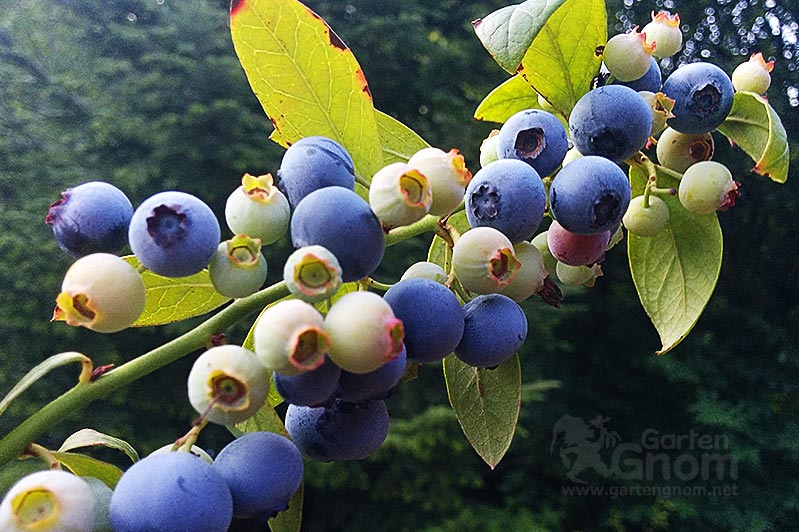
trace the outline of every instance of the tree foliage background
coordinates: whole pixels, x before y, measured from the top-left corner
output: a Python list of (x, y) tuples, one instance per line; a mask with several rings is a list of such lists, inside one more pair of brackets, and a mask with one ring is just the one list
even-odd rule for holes
[[(690, 337), (669, 355), (656, 357), (657, 338), (635, 296), (622, 248), (611, 253), (596, 288), (567, 291), (563, 307), (557, 311), (536, 300), (525, 304), (531, 329), (522, 357), (525, 388), (520, 424), (510, 452), (493, 472), (472, 452), (449, 408), (439, 367), (427, 367), (389, 399), (393, 422), (387, 445), (369, 461), (349, 464), (308, 464), (304, 531), (701, 530), (795, 530), (799, 512), (799, 314), (795, 277), (799, 260), (797, 146), (799, 96), (796, 11), (787, 0), (633, 2), (609, 1), (611, 34), (649, 21), (649, 11), (665, 7), (680, 13), (688, 41), (677, 62), (704, 57), (730, 70), (758, 50), (776, 61), (770, 97), (792, 139), (791, 177), (783, 186), (744, 172), (735, 175), (745, 191), (736, 208), (720, 216), (725, 236), (724, 264), (716, 293)], [(62, 188), (95, 179), (108, 180), (126, 191), (135, 205), (156, 191), (178, 188), (204, 198), (221, 218), (226, 197), (245, 172), (275, 172), (283, 150), (267, 140), (271, 126), (249, 88), (231, 45), (224, 0), (127, 0), (21, 0), (0, 9), (0, 368), (0, 393), (4, 393), (31, 367), (53, 353), (79, 349), (100, 364), (123, 362), (193, 326), (189, 323), (104, 336), (49, 321), (54, 297), (70, 260), (56, 246), (43, 216)], [(506, 77), (474, 37), (470, 21), (505, 5), (502, 1), (307, 1), (354, 50), (368, 78), (377, 107), (407, 123), (434, 146), (460, 148), (475, 172), (480, 141), (496, 124), (476, 123), (470, 116), (482, 97)], [(739, 463), (739, 478), (715, 484), (735, 484), (738, 496), (578, 496), (565, 494), (566, 470), (552, 446), (553, 426), (564, 414), (590, 419), (602, 414), (623, 441), (636, 441), (648, 427), (665, 434), (722, 434)], [(190, 356), (53, 427), (43, 444), (56, 447), (69, 433), (86, 426), (118, 436), (146, 453), (184, 434), (194, 414), (184, 394)], [(0, 435), (73, 383), (75, 376), (67, 369), (47, 378), (0, 418)], [(426, 241), (405, 243), (389, 254), (378, 276), (392, 282), (410, 263), (424, 258)], [(285, 240), (266, 252), (274, 281), (290, 248)], [(208, 429), (199, 443), (217, 451), (231, 436), (221, 429)], [(752, 166), (740, 153), (717, 142), (719, 158), (734, 158), (739, 169)], [(626, 484), (586, 474), (594, 486)], [(246, 326), (228, 332), (232, 342), (242, 341)], [(651, 485), (693, 485), (659, 478)]]

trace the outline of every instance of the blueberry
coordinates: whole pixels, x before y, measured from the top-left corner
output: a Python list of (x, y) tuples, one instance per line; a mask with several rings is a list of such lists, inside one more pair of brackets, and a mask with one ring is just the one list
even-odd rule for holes
[(650, 237), (655, 235), (665, 228), (668, 223), (670, 215), (667, 204), (660, 198), (651, 194), (648, 199), (648, 206), (644, 202), (644, 195), (639, 195), (632, 199), (628, 209), (623, 218), (623, 223), (630, 233), (644, 237)]
[(638, 92), (645, 91), (656, 93), (661, 90), (662, 82), (662, 76), (659, 64), (654, 57), (649, 57), (649, 67), (643, 76), (633, 80), (624, 82), (618, 80), (614, 81), (614, 84), (624, 85)]
[(445, 286), (432, 280), (418, 278), (399, 281), (385, 293), (384, 300), (389, 303), (396, 317), (402, 320), (405, 334), (404, 342), (408, 358), (412, 361), (422, 363), (432, 363), (440, 360), (452, 352), (460, 340), (463, 332), (463, 310), (454, 294)]
[(663, 85), (663, 93), (676, 101), (673, 110), (674, 117), (668, 120), (668, 125), (674, 129), (683, 133), (699, 134), (712, 131), (724, 121), (732, 108), (734, 91), (730, 77), (720, 68), (708, 62), (697, 62), (683, 65), (668, 76)]
[(303, 247), (294, 251), (288, 258), (284, 266), (283, 278), (290, 292), (296, 297), (310, 303), (318, 302), (332, 297), (337, 291), (341, 284), (341, 268), (336, 257), (328, 250), (322, 246), (315, 245)]
[(275, 387), (283, 399), (289, 403), (301, 406), (315, 406), (320, 405), (332, 397), (338, 388), (341, 369), (333, 363), (331, 359), (325, 357), (324, 363), (314, 370), (306, 371), (294, 376), (288, 376), (274, 371), (273, 378)]
[(137, 462), (126, 471), (120, 479), (113, 493), (110, 507), (111, 521), (115, 532), (221, 532), (226, 532), (231, 522), (233, 509), (231, 493), (225, 481), (210, 464), (187, 452), (172, 452), (152, 455)]
[(507, 237), (500, 231), (491, 227), (476, 227), (465, 232), (456, 241), (452, 251), (452, 271), (465, 289), (480, 294), (495, 293), (510, 284), (521, 265), (515, 256), (513, 245)]
[(725, 210), (733, 206), (738, 193), (738, 184), (733, 180), (730, 170), (723, 164), (713, 161), (701, 161), (689, 167), (684, 173), (679, 185), (678, 196), (681, 204), (691, 212), (699, 214), (709, 214), (719, 210)]
[(711, 133), (692, 134), (682, 133), (671, 128), (666, 128), (660, 136), (656, 149), (657, 158), (660, 164), (679, 173), (683, 173), (693, 164), (711, 159), (714, 153), (714, 140)]
[(169, 191), (156, 194), (145, 200), (134, 212), (129, 229), (129, 240), (131, 248), (139, 261), (154, 273), (169, 277), (179, 277), (188, 276), (199, 272), (207, 266), (216, 252), (221, 236), (220, 226), (212, 210), (201, 200), (190, 194), (174, 191)]
[(331, 407), (306, 407), (289, 405), (285, 419), (285, 425), (292, 439), (302, 453), (313, 459), (321, 461), (343, 461), (364, 459), (379, 449), (387, 436), (390, 422), (385, 402), (379, 400), (363, 404), (355, 404), (336, 401)]
[(487, 226), (497, 229), (503, 233), (514, 243), (531, 238), (542, 220), (546, 204), (546, 193), (539, 175), (534, 169), (520, 161), (513, 159), (501, 159), (485, 166), (474, 175), (466, 190), (466, 215), (471, 227)]
[(275, 513), (286, 509), (289, 501), (301, 484), (304, 470), (302, 456), (295, 444), (285, 437), (272, 432), (251, 432), (243, 435), (228, 444), (220, 451), (213, 464), (213, 468), (224, 480), (231, 492), (233, 504), (233, 516), (240, 518), (247, 518), (259, 515), (270, 516)]
[(732, 74), (731, 79), (733, 86), (736, 91), (743, 91), (754, 92), (758, 94), (765, 94), (771, 83), (771, 77), (770, 73), (773, 69), (774, 63), (773, 61), (766, 62), (762, 54), (758, 52), (752, 55), (748, 61), (740, 64), (735, 68)]
[(527, 299), (542, 289), (544, 285), (544, 280), (547, 276), (547, 272), (543, 255), (539, 249), (532, 243), (527, 241), (522, 241), (514, 245), (514, 252), (521, 265), (513, 279), (507, 286), (503, 287), (497, 292), (512, 298), (515, 302), (520, 302)]
[(428, 178), (418, 170), (403, 162), (394, 162), (382, 168), (373, 175), (369, 191), (369, 205), (385, 227), (396, 227), (409, 225), (419, 220), (429, 212), (433, 200), (431, 184)]
[(637, 31), (637, 26), (629, 32), (615, 35), (608, 40), (603, 50), (603, 60), (606, 67), (613, 77), (624, 82), (629, 82), (640, 78), (645, 75), (650, 65), (651, 56), (656, 47), (654, 43), (647, 43), (646, 35)]
[(399, 356), (392, 361), (371, 372), (363, 374), (358, 374), (345, 371), (341, 372), (337, 390), (335, 395), (337, 399), (351, 403), (361, 403), (386, 398), (389, 392), (397, 385), (404, 374), (407, 360), (406, 351), (403, 349)]
[(602, 156), (617, 162), (623, 161), (633, 155), (647, 143), (652, 127), (651, 108), (636, 91), (623, 85), (610, 85), (594, 89), (583, 95), (574, 107), (569, 118), (569, 125), (572, 141), (581, 154)]
[(302, 199), (310, 193), (318, 189), (331, 186), (338, 186), (353, 190), (355, 181), (353, 160), (344, 147), (334, 140), (319, 136), (310, 136), (297, 141), (288, 148), (283, 157), (277, 174), (279, 178), (279, 186), (285, 194), (291, 206), (296, 207)]
[(616, 227), (628, 207), (631, 195), (629, 180), (621, 168), (607, 159), (596, 156), (584, 156), (569, 163), (557, 174), (550, 187), (550, 209), (555, 219), (568, 231), (579, 234), (590, 234), (601, 233)]
[(500, 159), (517, 159), (523, 161), (532, 167), (539, 176), (548, 176), (560, 165), (568, 149), (568, 143), (564, 126), (556, 116), (549, 112), (537, 109), (529, 109), (515, 113), (503, 124), (498, 135), (497, 144), (497, 154)]
[(463, 337), (454, 352), (461, 361), (475, 367), (494, 367), (510, 359), (522, 345), (527, 335), (527, 320), (520, 306), (507, 296), (496, 294), (489, 294), (476, 297), (464, 305), (465, 324)]
[(233, 238), (219, 244), (217, 250), (208, 266), (209, 275), (215, 289), (221, 294), (227, 297), (236, 298), (245, 297), (252, 294), (261, 288), (266, 280), (267, 272), (267, 262), (261, 251), (261, 241), (257, 239), (252, 239), (245, 235), (238, 235)]
[(549, 250), (557, 260), (571, 266), (580, 266), (593, 264), (602, 260), (608, 245), (611, 235), (610, 231), (595, 234), (583, 235), (570, 232), (562, 227), (557, 221), (553, 221), (547, 232), (547, 242)]
[(64, 190), (61, 194), (61, 198), (52, 204), (45, 219), (46, 223), (51, 226), (59, 247), (75, 259), (92, 253), (103, 252), (114, 254), (120, 251), (126, 243), (128, 228), (133, 212), (132, 204), (123, 192), (109, 183), (96, 181), (86, 183)]
[(288, 201), (281, 191), (274, 185), (271, 173), (256, 177), (246, 173), (242, 179), (242, 184), (231, 193), (226, 202), (225, 211), (225, 219), (230, 230), (235, 234), (244, 234), (250, 237), (259, 239), (263, 245), (268, 245), (282, 238), (288, 230), (290, 215), (290, 209)]
[(646, 36), (646, 42), (649, 44), (655, 44), (653, 56), (660, 58), (669, 57), (675, 54), (682, 47), (682, 31), (680, 28), (680, 19), (678, 14), (672, 15), (666, 11), (660, 11), (656, 14), (652, 12), (652, 21), (647, 24), (643, 27), (642, 31)]
[(381, 223), (365, 201), (352, 190), (336, 186), (331, 186), (317, 190), (309, 194), (296, 206), (291, 222), (291, 236), (293, 245), (297, 248), (313, 245), (320, 245), (326, 248), (337, 258), (342, 270), (342, 281), (347, 282), (361, 279), (372, 273), (381, 262), (385, 248), (385, 239)]

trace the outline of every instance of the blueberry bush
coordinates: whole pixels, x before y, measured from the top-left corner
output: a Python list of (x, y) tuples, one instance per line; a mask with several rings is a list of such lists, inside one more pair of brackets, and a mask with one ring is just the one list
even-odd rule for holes
[[(0, 415), (34, 384), (60, 366), (79, 363), (79, 383), (0, 437), (0, 464), (13, 485), (0, 506), (0, 520), (11, 530), (235, 530), (243, 519), (268, 524), (273, 531), (300, 530), (303, 500), (301, 451), (309, 460), (342, 461), (366, 459), (382, 445), (390, 427), (385, 395), (441, 362), (449, 402), (470, 445), (492, 470), (507, 453), (517, 428), (522, 396), (520, 349), (529, 330), (520, 302), (538, 294), (542, 305), (561, 305), (561, 286), (596, 284), (607, 254), (619, 253), (623, 239), (637, 296), (661, 340), (658, 355), (674, 349), (691, 331), (714, 293), (721, 266), (723, 239), (716, 212), (733, 207), (739, 186), (734, 179), (750, 171), (704, 157), (675, 168), (655, 151), (666, 131), (728, 139), (754, 162), (753, 172), (780, 184), (786, 182), (790, 157), (786, 130), (765, 95), (772, 65), (755, 57), (732, 77), (708, 61), (687, 64), (662, 77), (655, 59), (669, 56), (643, 31), (609, 36), (605, 0), (528, 1), (505, 7), (472, 22), (478, 40), (510, 77), (485, 97), (473, 114), (478, 120), (507, 124), (484, 140), (480, 170), (467, 168), (456, 147), (434, 148), (404, 123), (376, 109), (367, 79), (352, 51), (321, 17), (296, 0), (234, 0), (230, 7), (230, 30), (239, 62), (274, 129), (270, 139), (288, 149), (274, 176), (248, 176), (235, 184), (225, 213), (230, 240), (213, 210), (195, 195), (174, 190), (155, 193), (131, 211), (130, 201), (107, 188), (86, 192), (86, 183), (64, 191), (46, 215), (60, 247), (77, 260), (64, 277), (52, 320), (102, 333), (181, 322), (211, 313), (209, 318), (165, 344), (117, 367), (98, 366), (78, 351), (56, 354), (28, 371), (0, 402)], [(109, 435), (82, 429), (55, 451), (34, 443), (61, 418), (198, 350), (204, 350), (188, 376), (188, 398), (199, 416), (172, 446), (140, 460), (131, 444)], [(388, 248), (423, 235), (431, 236), (428, 253), (405, 279), (388, 284), (373, 278)], [(221, 452), (212, 467), (194, 446), (207, 423), (223, 424), (238, 438)], [(107, 462), (74, 451), (91, 445), (119, 449), (136, 463), (125, 472)], [(675, 54), (679, 18), (653, 13), (652, 29)], [(268, 245), (286, 237), (302, 253), (285, 264), (271, 264)], [(259, 444), (277, 446), (293, 463), (251, 462)], [(29, 475), (30, 469), (67, 469), (88, 481)], [(221, 334), (239, 323), (247, 323), (250, 333), (234, 346)], [(658, 219), (640, 231), (624, 219), (630, 203), (637, 219)], [(284, 280), (263, 288), (267, 268), (284, 272)], [(119, 258), (121, 224), (133, 254)], [(282, 420), (274, 407), (295, 396)], [(278, 477), (267, 487), (254, 474)], [(635, 66), (618, 56), (639, 58)], [(185, 485), (198, 496), (186, 499)]]

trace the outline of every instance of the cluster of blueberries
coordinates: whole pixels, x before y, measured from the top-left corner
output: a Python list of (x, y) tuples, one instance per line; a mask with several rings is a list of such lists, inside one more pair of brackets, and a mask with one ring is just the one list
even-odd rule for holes
[[(46, 215), (60, 247), (76, 259), (64, 277), (54, 318), (102, 332), (116, 332), (136, 323), (146, 304), (143, 269), (165, 277), (186, 277), (207, 269), (216, 290), (230, 298), (246, 297), (263, 287), (268, 266), (260, 248), (289, 234), (296, 250), (283, 266), (284, 282), (293, 296), (266, 307), (252, 328), (252, 349), (229, 344), (211, 348), (197, 358), (188, 377), (188, 398), (203, 422), (233, 425), (246, 421), (266, 404), (272, 383), (289, 405), (284, 419), (289, 438), (264, 431), (244, 434), (225, 447), (213, 461), (187, 452), (156, 452), (131, 466), (112, 492), (103, 484), (55, 470), (28, 475), (12, 487), (0, 505), (0, 529), (17, 530), (224, 532), (234, 519), (263, 519), (284, 509), (302, 481), (303, 456), (323, 461), (360, 460), (372, 454), (384, 443), (390, 425), (385, 399), (406, 373), (406, 366), (436, 363), (452, 353), (467, 365), (491, 369), (511, 359), (527, 337), (527, 321), (519, 303), (536, 294), (552, 300), (553, 277), (568, 285), (593, 285), (605, 253), (622, 238), (622, 224), (633, 234), (649, 238), (668, 227), (669, 207), (658, 195), (677, 194), (684, 209), (701, 215), (731, 206), (738, 186), (725, 166), (713, 161), (713, 132), (730, 113), (735, 90), (763, 94), (769, 86), (771, 65), (758, 53), (729, 76), (707, 61), (681, 66), (664, 81), (656, 58), (673, 55), (682, 46), (678, 17), (661, 12), (640, 33), (636, 30), (610, 38), (603, 52), (609, 81), (583, 95), (564, 124), (540, 97), (539, 107), (514, 114), (481, 145), (481, 169), (472, 176), (457, 150), (422, 149), (407, 161), (385, 165), (359, 192), (353, 159), (343, 146), (328, 137), (306, 137), (287, 148), (276, 177), (245, 175), (226, 203), (225, 218), (233, 237), (221, 242), (221, 228), (212, 210), (197, 197), (178, 191), (160, 192), (134, 208), (123, 192), (105, 182), (89, 182), (64, 191)], [(383, 296), (366, 289), (369, 283), (346, 284), (369, 278), (383, 260), (387, 231), (416, 222), (429, 215), (439, 217), (451, 247), (451, 272), (429, 262), (415, 263)], [(678, 191), (658, 189), (652, 178), (644, 194), (631, 198), (630, 182), (619, 164), (629, 160), (656, 142), (658, 164), (682, 176)], [(460, 234), (445, 223), (462, 203), (469, 229)], [(547, 212), (553, 220), (546, 231), (537, 232)], [(136, 260), (116, 256), (128, 244)]]

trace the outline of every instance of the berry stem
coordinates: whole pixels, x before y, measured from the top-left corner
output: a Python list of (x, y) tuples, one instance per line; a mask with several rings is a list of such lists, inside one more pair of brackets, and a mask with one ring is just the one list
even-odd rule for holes
[(379, 282), (374, 279), (370, 277), (365, 280), (366, 284), (370, 287), (384, 292), (390, 289), (394, 285)]
[(439, 218), (433, 215), (427, 215), (420, 220), (410, 225), (396, 228), (391, 230), (386, 237), (386, 246), (390, 246), (413, 237), (429, 232), (433, 232), (437, 231)]
[(367, 190), (371, 187), (371, 183), (358, 174), (355, 174), (355, 181), (360, 184), (364, 186)]

